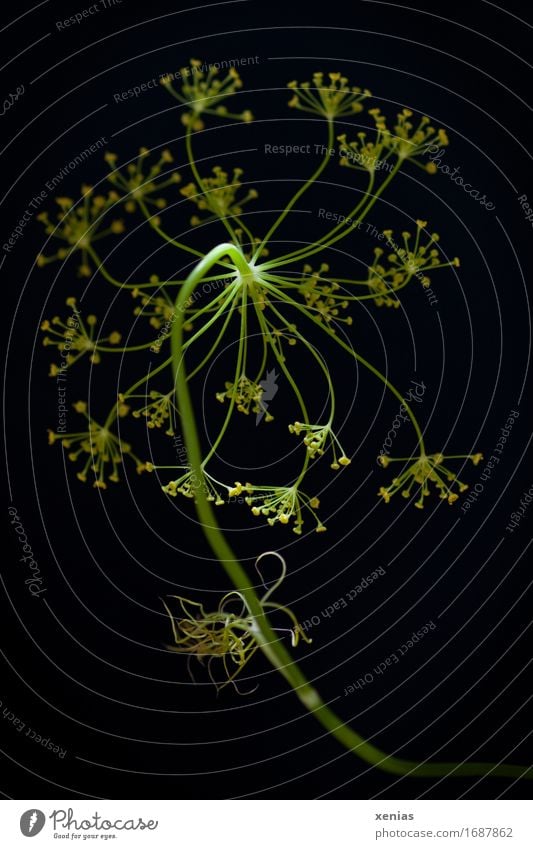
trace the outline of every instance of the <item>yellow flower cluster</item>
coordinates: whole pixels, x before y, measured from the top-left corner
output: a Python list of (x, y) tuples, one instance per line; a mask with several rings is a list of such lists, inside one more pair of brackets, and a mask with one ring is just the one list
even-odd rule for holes
[(272, 421), (273, 417), (264, 408), (261, 404), (261, 401), (264, 390), (262, 386), (254, 381), (250, 380), (246, 375), (242, 375), (236, 383), (229, 382), (225, 382), (225, 391), (216, 393), (216, 399), (222, 403), (227, 399), (233, 400), (236, 406), (237, 411), (247, 415), (251, 412), (256, 413), (265, 412), (265, 421)]
[(358, 170), (366, 170), (371, 174), (380, 169), (391, 152), (390, 135), (381, 118), (379, 109), (371, 109), (367, 111), (376, 121), (377, 136), (372, 142), (365, 131), (359, 131), (356, 135), (356, 140), (347, 141), (347, 134), (343, 133), (337, 137), (339, 144), (340, 165)]
[[(142, 397), (146, 400), (151, 399), (143, 407), (136, 409), (132, 412), (132, 416), (137, 419), (143, 417), (147, 420), (146, 424), (149, 429), (159, 429), (166, 427), (165, 433), (169, 436), (174, 436), (178, 411), (174, 400), (175, 394), (174, 390), (164, 394), (152, 389), (147, 396), (128, 395), (128, 400), (137, 397)], [(119, 400), (122, 400), (122, 396), (119, 396)]]
[(172, 77), (168, 75), (160, 79), (161, 84), (181, 103), (190, 109), (182, 115), (181, 121), (184, 125), (196, 131), (204, 128), (204, 122), (200, 116), (204, 113), (224, 117), (228, 117), (246, 122), (253, 121), (253, 114), (248, 110), (238, 113), (230, 113), (221, 102), (242, 88), (242, 82), (239, 74), (235, 68), (231, 67), (225, 77), (219, 77), (219, 69), (213, 66), (204, 71), (201, 61), (192, 58), (191, 63), (191, 69), (185, 68), (181, 69), (181, 76), (183, 83), (180, 92), (174, 88)]
[(307, 308), (312, 311), (313, 315), (320, 321), (328, 325), (332, 331), (336, 330), (333, 325), (338, 322), (342, 322), (348, 325), (352, 324), (352, 316), (341, 317), (340, 312), (348, 307), (348, 302), (342, 294), (338, 294), (340, 288), (339, 284), (328, 281), (321, 276), (329, 271), (329, 267), (326, 263), (322, 263), (318, 271), (314, 271), (311, 265), (305, 263), (298, 290), (304, 297)]
[(370, 96), (370, 91), (349, 85), (348, 78), (337, 72), (333, 72), (326, 75), (320, 72), (313, 73), (312, 82), (300, 83), (294, 80), (287, 84), (294, 94), (287, 105), (308, 113), (317, 114), (330, 120), (336, 117), (357, 114), (363, 110), (362, 102)]
[(57, 218), (58, 223), (54, 224), (50, 219), (48, 212), (41, 212), (36, 218), (45, 225), (45, 233), (62, 241), (64, 245), (55, 254), (47, 256), (39, 254), (36, 261), (39, 268), (55, 260), (64, 260), (78, 250), (81, 254), (81, 262), (78, 268), (78, 276), (89, 277), (91, 273), (89, 250), (94, 242), (112, 233), (117, 234), (124, 232), (124, 225), (121, 219), (112, 220), (109, 226), (104, 231), (100, 229), (105, 214), (120, 198), (113, 190), (106, 195), (94, 195), (92, 186), (81, 186), (82, 198), (76, 202), (70, 197), (56, 197), (56, 202), (60, 208)]
[(277, 523), (288, 525), (291, 521), (294, 523), (293, 532), (300, 536), (304, 522), (302, 513), (305, 510), (311, 514), (316, 522), (315, 532), (322, 532), (327, 529), (318, 518), (316, 510), (319, 506), (319, 499), (315, 497), (311, 498), (303, 493), (296, 484), (290, 487), (282, 487), (256, 486), (250, 483), (243, 484), (237, 481), (229, 493), (230, 496), (238, 496), (245, 492), (245, 502), (251, 509), (253, 516), (265, 516), (269, 525), (273, 526)]
[(93, 485), (98, 488), (107, 489), (107, 480), (115, 483), (119, 481), (118, 471), (126, 455), (135, 462), (137, 473), (147, 470), (147, 465), (139, 460), (133, 453), (130, 445), (121, 439), (106, 426), (101, 425), (87, 414), (87, 403), (80, 401), (73, 405), (74, 409), (86, 418), (88, 426), (86, 431), (61, 434), (49, 431), (49, 445), (59, 441), (68, 451), (68, 459), (75, 462), (82, 458), (83, 465), (76, 477), (81, 481), (86, 483), (89, 470), (93, 472), (95, 477)]
[[(316, 513), (320, 503), (318, 498), (308, 496), (299, 489), (298, 485), (284, 487), (256, 485), (249, 482), (243, 483), (236, 481), (233, 487), (220, 482), (203, 468), (199, 477), (189, 466), (173, 467), (183, 470), (183, 474), (162, 487), (162, 491), (174, 498), (179, 494), (196, 501), (198, 491), (202, 491), (206, 498), (216, 506), (221, 506), (231, 499), (243, 497), (244, 503), (250, 507), (253, 515), (257, 517), (264, 516), (271, 527), (276, 524), (289, 525), (292, 521), (294, 534), (301, 535), (305, 511), (311, 514), (316, 523), (315, 532), (322, 532), (326, 530)], [(149, 463), (144, 465), (147, 472), (167, 466), (159, 467)], [(346, 457), (344, 465), (350, 462)]]
[(350, 464), (350, 459), (346, 456), (338, 439), (331, 428), (330, 424), (324, 425), (312, 425), (297, 421), (288, 426), (289, 431), (296, 435), (305, 434), (303, 441), (309, 455), (313, 459), (324, 454), (327, 449), (331, 448), (333, 455), (333, 460), (331, 464), (332, 469), (337, 470), (342, 466), (346, 466)]
[[(184, 470), (183, 475), (163, 486), (161, 490), (172, 497), (176, 497), (178, 493), (190, 499), (196, 499), (196, 493), (201, 489), (204, 493), (208, 501), (212, 502), (217, 506), (223, 505), (225, 501), (221, 494), (221, 489), (225, 489), (227, 493), (231, 488), (213, 479), (203, 468), (201, 478), (187, 466), (176, 467)], [(150, 471), (159, 467), (150, 465)]]
[(392, 129), (388, 129), (385, 116), (377, 108), (368, 111), (374, 119), (377, 132), (377, 139), (375, 144), (379, 147), (379, 154), (386, 150), (395, 155), (400, 161), (409, 160), (418, 165), (429, 173), (435, 173), (437, 169), (433, 162), (421, 162), (419, 157), (427, 152), (428, 146), (433, 145), (444, 147), (450, 143), (445, 130), (441, 128), (437, 129), (432, 125), (429, 117), (421, 116), (417, 123), (412, 121), (413, 113), (410, 109), (405, 108), (397, 115), (396, 122)]
[[(207, 211), (211, 214), (203, 221), (209, 221), (215, 218), (225, 218), (229, 216), (238, 216), (242, 214), (243, 208), (249, 201), (257, 198), (258, 194), (255, 189), (251, 189), (240, 199), (236, 198), (242, 186), (240, 179), (243, 173), (242, 169), (234, 167), (232, 177), (219, 166), (213, 166), (212, 171), (214, 176), (202, 178), (202, 187), (197, 186), (193, 181), (180, 190), (181, 194), (194, 203), (200, 211)], [(203, 222), (199, 216), (195, 215), (190, 218), (191, 226), (196, 226)]]
[(385, 468), (392, 462), (405, 462), (409, 463), (398, 476), (393, 479), (391, 485), (387, 487), (380, 487), (379, 494), (387, 504), (393, 495), (400, 491), (403, 497), (410, 499), (413, 489), (418, 493), (418, 499), (414, 502), (417, 508), (422, 509), (424, 505), (424, 498), (430, 495), (429, 483), (433, 483), (439, 494), (439, 498), (447, 501), (451, 506), (459, 497), (457, 492), (453, 491), (453, 487), (457, 488), (458, 492), (464, 492), (469, 486), (457, 479), (456, 475), (443, 464), (445, 460), (468, 459), (476, 466), (483, 459), (483, 455), (479, 453), (472, 455), (455, 455), (445, 456), (440, 453), (431, 455), (422, 455), (413, 463), (408, 462), (411, 458), (392, 458), (382, 454), (379, 459), (380, 464)]
[(128, 164), (123, 171), (116, 169), (117, 155), (110, 152), (106, 153), (104, 158), (112, 169), (108, 175), (108, 180), (124, 200), (124, 207), (127, 212), (131, 213), (135, 211), (139, 202), (160, 209), (164, 209), (168, 202), (162, 197), (153, 197), (167, 187), (181, 182), (181, 175), (174, 171), (167, 175), (165, 179), (158, 179), (164, 166), (173, 162), (173, 158), (168, 148), (162, 151), (158, 160), (150, 165), (145, 173), (144, 168), (144, 162), (148, 159), (150, 152), (147, 148), (141, 147), (135, 161)]
[(48, 334), (43, 339), (43, 346), (55, 346), (64, 359), (61, 368), (55, 363), (51, 364), (49, 375), (54, 377), (74, 364), (85, 355), (89, 355), (90, 361), (94, 364), (100, 363), (101, 357), (99, 347), (107, 345), (117, 346), (121, 340), (121, 334), (117, 331), (113, 331), (106, 336), (96, 336), (97, 319), (95, 315), (89, 314), (84, 322), (77, 308), (77, 302), (74, 296), (66, 299), (67, 306), (71, 307), (74, 314), (63, 321), (59, 316), (55, 316), (50, 320), (43, 321), (40, 329)]
[[(166, 325), (170, 326), (173, 320), (175, 312), (174, 304), (165, 292), (163, 295), (147, 295), (143, 292), (137, 289), (132, 289), (132, 297), (136, 298), (140, 298), (141, 306), (135, 307), (133, 311), (134, 315), (141, 315), (148, 318), (151, 326), (158, 330)], [(159, 279), (153, 275), (150, 279), (150, 283), (157, 283)]]
[(430, 286), (431, 280), (427, 272), (447, 267), (457, 267), (461, 264), (457, 257), (450, 261), (443, 261), (442, 256), (436, 245), (440, 236), (436, 233), (430, 233), (424, 244), (421, 244), (422, 233), (426, 231), (427, 221), (417, 220), (414, 241), (411, 233), (405, 230), (401, 234), (401, 244), (395, 241), (392, 229), (383, 231), (386, 245), (392, 252), (387, 254), (381, 246), (374, 249), (374, 260), (368, 271), (368, 285), (370, 293), (375, 295), (374, 301), (377, 306), (398, 307), (400, 303), (395, 293), (397, 289), (404, 287), (413, 276), (426, 288)]

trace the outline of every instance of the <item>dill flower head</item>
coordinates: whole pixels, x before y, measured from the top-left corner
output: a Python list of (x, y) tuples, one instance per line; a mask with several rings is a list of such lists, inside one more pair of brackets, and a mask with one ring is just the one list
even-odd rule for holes
[(102, 358), (98, 347), (107, 345), (116, 346), (121, 342), (121, 334), (117, 331), (113, 331), (106, 336), (96, 336), (97, 317), (91, 314), (84, 321), (77, 307), (77, 301), (73, 296), (66, 299), (67, 306), (71, 307), (72, 313), (65, 321), (58, 316), (42, 322), (40, 329), (48, 334), (43, 339), (43, 346), (53, 346), (57, 348), (63, 359), (61, 366), (51, 363), (49, 375), (53, 378), (73, 365), (86, 354), (90, 360), (93, 364), (98, 364)]
[[(221, 483), (210, 475), (203, 468), (200, 476), (195, 473), (189, 465), (174, 467), (183, 471), (183, 474), (162, 487), (162, 491), (174, 498), (179, 494), (188, 498), (196, 500), (198, 491), (202, 491), (208, 500), (218, 506), (224, 505), (225, 501), (222, 492), (226, 497), (230, 493), (231, 487)], [(151, 470), (157, 469), (157, 466), (151, 466)]]
[(257, 486), (250, 484), (243, 485), (237, 481), (234, 488), (229, 495), (239, 495), (244, 491), (248, 492), (245, 499), (254, 516), (265, 516), (269, 525), (273, 526), (277, 523), (287, 525), (292, 522), (294, 534), (300, 535), (304, 523), (303, 514), (304, 510), (311, 514), (316, 523), (315, 532), (324, 532), (326, 528), (318, 517), (316, 511), (319, 506), (319, 499), (315, 497), (311, 498), (301, 491), (297, 484), (289, 487), (277, 486)]
[(370, 293), (375, 294), (374, 302), (377, 306), (398, 307), (400, 303), (395, 293), (399, 289), (404, 287), (414, 276), (425, 289), (430, 286), (431, 281), (428, 272), (447, 267), (457, 267), (461, 264), (457, 257), (450, 261), (444, 261), (441, 253), (437, 247), (440, 236), (436, 233), (427, 234), (426, 240), (422, 243), (422, 234), (426, 232), (427, 222), (419, 219), (416, 223), (416, 232), (414, 236), (408, 231), (403, 231), (399, 237), (395, 237), (392, 230), (383, 231), (387, 246), (392, 252), (387, 254), (383, 248), (377, 246), (374, 250), (374, 260), (368, 271), (368, 285)]
[(315, 318), (319, 321), (330, 326), (331, 331), (335, 332), (335, 323), (342, 322), (348, 325), (352, 324), (352, 316), (341, 317), (341, 310), (348, 308), (348, 302), (340, 291), (340, 285), (329, 281), (322, 276), (329, 271), (329, 267), (326, 263), (322, 263), (318, 271), (314, 271), (311, 265), (305, 263), (298, 290), (304, 297), (307, 308), (312, 311)]
[(399, 475), (393, 479), (388, 487), (380, 487), (379, 494), (387, 504), (393, 495), (400, 491), (404, 498), (410, 498), (413, 491), (419, 495), (414, 505), (421, 510), (424, 505), (424, 498), (430, 495), (430, 483), (432, 483), (438, 492), (440, 499), (445, 500), (451, 505), (459, 498), (458, 492), (463, 493), (469, 486), (457, 479), (456, 475), (443, 464), (445, 460), (468, 459), (476, 466), (484, 456), (480, 453), (469, 455), (453, 455), (445, 456), (439, 453), (431, 455), (422, 454), (415, 462), (409, 463), (412, 458), (392, 458), (382, 454), (379, 459), (380, 464), (385, 468), (392, 462), (408, 463)]
[(262, 398), (264, 391), (264, 387), (254, 381), (250, 380), (247, 376), (243, 374), (236, 383), (229, 382), (225, 382), (225, 391), (216, 393), (216, 399), (222, 403), (227, 399), (233, 400), (236, 406), (237, 411), (247, 415), (251, 412), (257, 414), (261, 412), (265, 412), (265, 421), (273, 421), (273, 416), (269, 415), (262, 404)]
[(394, 269), (386, 269), (384, 265), (379, 261), (383, 253), (382, 248), (374, 248), (374, 260), (371, 266), (369, 266), (367, 283), (370, 294), (374, 295), (373, 300), (376, 306), (381, 307), (382, 306), (395, 308), (399, 308), (400, 304), (399, 298), (394, 294), (394, 290), (400, 287), (405, 281), (405, 275)]
[(110, 152), (106, 153), (104, 159), (112, 168), (107, 178), (117, 192), (124, 200), (124, 207), (127, 212), (131, 213), (135, 211), (140, 202), (158, 209), (164, 209), (168, 202), (162, 197), (157, 196), (163, 189), (181, 182), (181, 175), (175, 171), (164, 174), (165, 179), (159, 179), (164, 166), (173, 162), (173, 158), (168, 148), (162, 151), (158, 160), (152, 162), (145, 172), (144, 166), (150, 155), (150, 151), (142, 146), (135, 161), (130, 163), (122, 170), (116, 168), (117, 156)]
[(363, 110), (362, 102), (370, 96), (370, 91), (359, 87), (349, 86), (348, 79), (336, 71), (325, 75), (319, 71), (313, 74), (312, 82), (302, 82), (292, 81), (287, 84), (293, 94), (287, 105), (302, 111), (317, 114), (330, 120), (337, 117), (356, 114)]
[(183, 124), (195, 131), (203, 129), (205, 125), (201, 115), (207, 114), (231, 118), (248, 122), (253, 121), (253, 116), (249, 109), (238, 113), (229, 112), (223, 101), (235, 94), (243, 85), (238, 71), (232, 66), (225, 75), (220, 75), (219, 69), (212, 65), (206, 67), (200, 60), (192, 59), (189, 68), (181, 68), (180, 75), (183, 82), (179, 91), (173, 86), (173, 75), (166, 75), (159, 81), (179, 102), (188, 107), (188, 111), (183, 113), (181, 119)]
[(118, 471), (126, 455), (135, 463), (138, 474), (147, 469), (146, 464), (140, 461), (133, 452), (130, 445), (113, 433), (109, 426), (101, 425), (87, 414), (87, 403), (80, 401), (73, 405), (74, 409), (86, 419), (88, 427), (86, 431), (59, 434), (49, 430), (49, 445), (59, 441), (67, 451), (69, 460), (76, 463), (81, 457), (82, 465), (82, 470), (77, 472), (77, 477), (81, 482), (86, 482), (89, 471), (93, 472), (95, 477), (93, 486), (103, 489), (107, 489), (107, 480), (115, 483), (120, 480)]
[(418, 158), (427, 152), (428, 147), (435, 144), (442, 148), (449, 144), (449, 140), (445, 130), (441, 128), (437, 129), (432, 125), (429, 117), (423, 116), (413, 122), (413, 112), (405, 107), (397, 116), (396, 123), (391, 131), (387, 130), (383, 116), (376, 109), (376, 126), (380, 127), (384, 138), (392, 153), (401, 160), (410, 160), (429, 173), (434, 173), (436, 168), (434, 163), (423, 163)]
[(91, 276), (89, 249), (93, 243), (110, 234), (116, 234), (124, 232), (124, 225), (121, 219), (112, 220), (107, 228), (100, 229), (106, 212), (118, 201), (118, 195), (114, 192), (110, 192), (106, 195), (94, 195), (92, 187), (83, 185), (81, 189), (83, 198), (76, 202), (70, 197), (59, 197), (55, 198), (60, 210), (56, 217), (59, 223), (55, 224), (50, 220), (49, 213), (44, 211), (36, 215), (37, 219), (44, 224), (46, 233), (60, 240), (63, 244), (55, 254), (47, 256), (39, 254), (36, 261), (39, 268), (55, 260), (64, 260), (75, 252), (81, 252), (81, 262), (78, 268), (78, 275), (84, 277)]
[[(133, 311), (134, 315), (141, 315), (148, 318), (151, 326), (158, 330), (164, 327), (169, 329), (175, 317), (175, 308), (174, 304), (162, 287), (163, 295), (146, 295), (142, 290), (132, 289), (132, 297), (140, 299), (141, 306), (135, 307)], [(150, 276), (150, 282), (155, 283), (159, 282), (157, 276)]]
[[(147, 402), (143, 407), (133, 410), (132, 416), (137, 419), (143, 417), (146, 419), (146, 424), (149, 429), (159, 429), (166, 427), (165, 434), (174, 437), (178, 412), (174, 399), (175, 393), (173, 389), (169, 393), (163, 394), (156, 390), (152, 390), (146, 395), (129, 395), (127, 399), (138, 398), (143, 398)], [(119, 401), (123, 400), (123, 397), (119, 395)]]
[(346, 456), (340, 443), (333, 431), (330, 424), (324, 425), (318, 425), (307, 424), (297, 421), (288, 426), (289, 432), (297, 435), (304, 434), (303, 441), (309, 455), (313, 459), (322, 456), (327, 450), (331, 449), (333, 456), (331, 464), (332, 469), (337, 470), (342, 466), (346, 466), (350, 464), (350, 459)]
[(385, 120), (378, 109), (370, 109), (367, 113), (374, 118), (376, 125), (376, 135), (373, 140), (369, 140), (367, 132), (359, 131), (356, 135), (356, 139), (348, 141), (346, 132), (337, 137), (339, 144), (339, 165), (357, 170), (365, 170), (371, 174), (380, 168), (390, 151), (390, 134), (386, 127)]
[[(202, 178), (202, 188), (198, 187), (193, 181), (180, 190), (181, 194), (195, 204), (200, 211), (206, 211), (211, 214), (203, 221), (209, 221), (216, 217), (225, 218), (229, 216), (241, 216), (244, 207), (249, 201), (257, 198), (259, 193), (254, 189), (248, 190), (242, 197), (238, 198), (242, 185), (240, 181), (243, 171), (239, 168), (234, 168), (232, 178), (221, 166), (214, 166), (212, 170), (213, 176)], [(201, 219), (195, 214), (190, 221), (193, 226), (203, 223)]]

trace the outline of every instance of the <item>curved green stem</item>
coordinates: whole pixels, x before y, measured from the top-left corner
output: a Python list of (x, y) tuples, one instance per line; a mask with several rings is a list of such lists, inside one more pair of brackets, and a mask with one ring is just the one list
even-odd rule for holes
[(201, 484), (202, 474), (202, 457), (194, 410), (187, 380), (183, 356), (183, 307), (205, 272), (225, 254), (238, 264), (245, 263), (243, 255), (233, 244), (222, 244), (210, 251), (191, 273), (176, 302), (177, 318), (172, 331), (172, 362), (177, 400), (181, 415), (184, 439), (191, 469), (197, 482), (195, 503), (198, 516), (209, 544), (248, 608), (253, 624), (252, 631), (257, 643), (267, 658), (282, 674), (307, 710), (347, 749), (353, 752), (366, 762), (391, 774), (430, 777), (453, 775), (472, 776), (490, 775), (533, 778), (533, 769), (508, 764), (498, 765), (482, 762), (458, 764), (451, 762), (420, 763), (388, 755), (363, 738), (348, 726), (326, 705), (295, 662), (270, 625), (260, 599), (251, 585), (248, 576), (219, 528), (214, 512)]

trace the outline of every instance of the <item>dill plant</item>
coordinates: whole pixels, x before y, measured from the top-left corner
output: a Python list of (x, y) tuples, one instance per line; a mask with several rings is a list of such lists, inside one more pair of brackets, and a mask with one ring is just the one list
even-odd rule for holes
[[(320, 500), (306, 489), (305, 479), (312, 463), (325, 455), (334, 474), (347, 473), (350, 459), (335, 430), (335, 389), (327, 366), (307, 337), (312, 326), (346, 358), (353, 358), (403, 404), (416, 436), (416, 450), (408, 457), (380, 457), (381, 467), (399, 469), (390, 482), (381, 484), (378, 494), (386, 504), (398, 493), (420, 509), (432, 493), (451, 505), (467, 487), (452, 469), (456, 462), (477, 464), (483, 455), (428, 453), (421, 428), (410, 405), (391, 381), (336, 331), (353, 323), (348, 310), (352, 303), (367, 300), (379, 308), (397, 308), (401, 291), (414, 282), (428, 288), (433, 272), (459, 264), (458, 258), (446, 262), (438, 249), (438, 235), (427, 230), (427, 221), (417, 219), (414, 233), (383, 231), (391, 252), (376, 246), (362, 279), (336, 277), (322, 256), (359, 226), (401, 169), (410, 166), (435, 174), (435, 164), (421, 159), (429, 144), (448, 145), (447, 133), (405, 108), (390, 123), (377, 107), (366, 110), (374, 129), (338, 133), (336, 122), (364, 112), (372, 93), (353, 85), (340, 73), (316, 73), (309, 82), (290, 81), (290, 107), (324, 120), (326, 153), (312, 175), (296, 191), (263, 237), (252, 233), (242, 211), (259, 196), (255, 189), (243, 189), (239, 167), (230, 172), (218, 165), (202, 174), (193, 151), (194, 134), (204, 129), (207, 120), (253, 121), (251, 111), (229, 111), (227, 103), (242, 87), (240, 76), (233, 67), (224, 77), (215, 69), (204, 72), (199, 60), (192, 60), (179, 90), (169, 76), (161, 84), (180, 104), (190, 179), (184, 186), (168, 149), (154, 157), (146, 147), (124, 168), (114, 153), (107, 152), (109, 190), (103, 195), (84, 185), (80, 201), (58, 196), (57, 219), (40, 214), (49, 238), (60, 241), (56, 253), (37, 256), (38, 266), (75, 257), (80, 277), (99, 276), (136, 299), (135, 314), (146, 318), (159, 335), (138, 346), (121, 346), (121, 333), (98, 336), (94, 315), (83, 321), (72, 296), (66, 302), (76, 315), (75, 321), (57, 316), (43, 323), (44, 344), (57, 349), (63, 364), (51, 363), (51, 377), (69, 368), (85, 356), (97, 364), (104, 355), (166, 350), (162, 362), (120, 392), (103, 423), (93, 419), (84, 400), (73, 405), (83, 422), (78, 432), (49, 431), (49, 443), (60, 443), (78, 468), (77, 477), (101, 489), (118, 482), (123, 461), (133, 461), (138, 472), (156, 472), (169, 478), (161, 487), (168, 496), (190, 498), (210, 546), (234, 587), (212, 612), (199, 602), (175, 596), (167, 607), (176, 651), (206, 663), (214, 683), (213, 664), (223, 663), (224, 684), (232, 683), (257, 652), (261, 650), (320, 724), (357, 757), (387, 772), (417, 776), (490, 775), (532, 778), (532, 770), (508, 764), (419, 762), (389, 756), (352, 730), (326, 705), (295, 662), (280, 633), (289, 633), (292, 646), (309, 641), (293, 612), (275, 599), (286, 575), (286, 561), (276, 552), (264, 552), (280, 559), (280, 577), (260, 596), (218, 524), (216, 510), (241, 494), (255, 517), (288, 527), (299, 536), (308, 521), (317, 533), (327, 530), (319, 517)], [(301, 470), (292, 482), (219, 481), (211, 471), (211, 463), (235, 414), (266, 413), (263, 382), (270, 362), (285, 376), (300, 409), (299, 420), (288, 423), (289, 432), (301, 442)], [(359, 173), (365, 185), (352, 209), (317, 240), (280, 254), (273, 238), (301, 197), (313, 186), (331, 162), (329, 151), (337, 140), (341, 166)], [(97, 250), (99, 239), (126, 231), (121, 212), (138, 213), (161, 239), (193, 258), (194, 267), (185, 279), (162, 280), (155, 273), (147, 281), (123, 282), (113, 276)], [(226, 406), (222, 428), (208, 450), (203, 448), (189, 382), (206, 367), (226, 339), (237, 340), (234, 374), (215, 398)], [(180, 432), (187, 455), (181, 466), (160, 466), (140, 459), (118, 433), (117, 419), (143, 419), (148, 428), (171, 437)], [(166, 233), (161, 215), (168, 191), (177, 191), (195, 207), (191, 226), (218, 221), (223, 239), (203, 253)], [(296, 345), (321, 371), (328, 387), (329, 411), (322, 421), (313, 421), (292, 369), (290, 348)], [(166, 391), (146, 389), (156, 375), (168, 374)], [(250, 339), (260, 340), (260, 365), (253, 370)], [(208, 355), (195, 360), (195, 343), (210, 338)], [(286, 618), (287, 628), (274, 628), (270, 620), (273, 612)], [(199, 287), (212, 283), (211, 298), (197, 298)]]

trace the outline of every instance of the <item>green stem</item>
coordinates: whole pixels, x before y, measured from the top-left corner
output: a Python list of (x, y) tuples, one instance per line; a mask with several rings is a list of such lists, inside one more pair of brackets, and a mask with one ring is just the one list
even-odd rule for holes
[(146, 205), (142, 199), (137, 200), (138, 205), (149, 224), (166, 242), (176, 247), (195, 255), (197, 257), (203, 257), (202, 253), (174, 239), (161, 229), (155, 220), (159, 215), (150, 213)]
[[(282, 351), (278, 351), (276, 342), (269, 330), (266, 319), (259, 308), (256, 307), (256, 312), (263, 336), (268, 338), (275, 358), (292, 388), (301, 410), (305, 425), (310, 423), (308, 412), (302, 395), (286, 364)], [(294, 484), (297, 488), (306, 474), (310, 461), (308, 452), (305, 452), (304, 462), (301, 470)]]
[[(122, 401), (126, 400), (129, 397), (142, 385), (173, 362), (170, 356), (154, 369), (146, 374), (140, 379), (130, 386), (126, 392), (121, 393)], [(116, 418), (118, 413), (118, 408), (121, 401), (117, 401), (111, 409), (107, 417), (104, 427), (109, 428), (112, 423)]]
[(234, 312), (235, 306), (235, 299), (232, 297), (226, 317), (220, 330), (212, 346), (209, 351), (199, 364), (198, 364), (188, 376), (188, 380), (191, 380), (204, 366), (212, 357), (214, 353), (217, 349), (225, 333)]
[[(200, 327), (198, 331), (184, 343), (184, 349), (188, 347), (205, 333), (224, 311), (231, 300), (237, 287), (235, 283), (233, 282), (208, 303), (205, 307), (195, 311), (191, 308), (186, 309), (185, 316), (196, 322), (199, 317), (204, 314), (214, 313), (208, 321)], [(217, 306), (221, 300), (222, 304)]]
[[(266, 269), (273, 267), (278, 267), (284, 264), (286, 260), (292, 260), (293, 256), (299, 258), (302, 253), (309, 249), (309, 244), (304, 248), (299, 248), (284, 255), (262, 264), (261, 268)], [(346, 220), (351, 219), (361, 208), (365, 203), (372, 190), (374, 182), (374, 173), (371, 173), (367, 187), (363, 194), (362, 198), (346, 218)], [(345, 226), (345, 222), (341, 222), (317, 240), (313, 242), (313, 246), (323, 245), (339, 228)], [(351, 224), (346, 230), (346, 235), (352, 228)]]
[(229, 256), (241, 270), (247, 266), (242, 252), (234, 245), (228, 243), (219, 245), (207, 254), (191, 273), (176, 301), (176, 317), (172, 330), (172, 362), (177, 400), (181, 415), (184, 439), (193, 478), (199, 482), (196, 491), (196, 508), (207, 539), (232, 582), (242, 595), (253, 618), (257, 641), (265, 653), (293, 685), (300, 686), (307, 683), (270, 627), (258, 598), (243, 568), (220, 530), (213, 510), (200, 483), (203, 476), (201, 450), (195, 422), (195, 417), (183, 359), (183, 324), (184, 306), (205, 273), (222, 257)]
[[(324, 240), (320, 240), (321, 244), (316, 243), (308, 249), (298, 253), (290, 258), (281, 258), (262, 265), (260, 269), (265, 269), (300, 261), (309, 257), (331, 246), (344, 237), (360, 224), (398, 171), (401, 165), (401, 161), (399, 159), (395, 166), (373, 195), (368, 203), (348, 227), (337, 231), (344, 226), (344, 222), (340, 223), (327, 234)], [(356, 208), (349, 213), (348, 218), (352, 219), (356, 210), (360, 205), (359, 203)], [(365, 195), (366, 198), (370, 190), (370, 188)]]
[[(121, 354), (134, 352), (147, 349), (153, 347), (155, 341), (153, 341), (133, 346), (122, 347), (112, 346), (106, 346), (96, 343), (93, 350), (104, 353), (121, 353)], [(165, 336), (162, 337), (162, 341), (169, 337)]]
[(328, 120), (328, 136), (326, 152), (319, 166), (312, 175), (300, 188), (295, 194), (278, 217), (256, 250), (252, 261), (255, 262), (260, 256), (262, 251), (278, 228), (282, 223), (290, 211), (300, 198), (322, 173), (326, 167), (330, 159), (329, 150), (333, 147), (334, 126), (334, 122), (331, 116)]
[[(160, 280), (154, 283), (149, 282), (145, 283), (125, 283), (113, 277), (106, 267), (103, 261), (94, 249), (92, 245), (88, 245), (87, 251), (106, 280), (113, 285), (122, 289), (136, 289), (143, 290), (149, 288), (161, 288), (163, 284)], [(165, 281), (165, 285), (181, 285), (184, 281), (177, 280)]]
[(214, 512), (201, 484), (202, 476), (202, 460), (200, 443), (183, 358), (183, 307), (206, 271), (223, 256), (229, 256), (239, 268), (246, 264), (243, 254), (235, 245), (221, 244), (210, 251), (198, 264), (189, 276), (176, 301), (177, 318), (172, 329), (172, 362), (177, 400), (181, 415), (184, 439), (193, 476), (198, 482), (195, 501), (197, 513), (205, 535), (214, 553), (231, 581), (243, 598), (252, 619), (254, 637), (267, 658), (279, 670), (305, 707), (343, 746), (366, 762), (392, 774), (426, 777), (446, 776), (450, 774), (474, 776), (489, 775), (533, 778), (533, 769), (515, 765), (483, 763), (421, 763), (402, 759), (386, 754), (351, 729), (324, 703), (272, 629), (261, 603), (244, 569), (226, 540), (218, 525)]
[[(204, 197), (208, 196), (209, 192), (205, 187), (196, 165), (192, 148), (192, 132), (190, 124), (188, 125), (186, 133), (186, 146), (187, 154), (190, 166), (201, 193)], [(230, 237), (236, 242), (238, 242), (236, 235), (226, 216), (216, 215), (226, 228)]]
[(330, 427), (333, 422), (335, 414), (335, 396), (334, 389), (329, 371), (326, 366), (323, 360), (315, 349), (301, 333), (291, 325), (291, 323), (270, 303), (270, 308), (279, 319), (308, 350), (317, 362), (325, 376), (328, 387), (330, 398), (330, 413), (328, 423)]
[(284, 356), (282, 351), (278, 350), (276, 342), (267, 325), (267, 321), (259, 308), (256, 312), (263, 335), (269, 340), (274, 355), (281, 369), (282, 369), (294, 392), (301, 410), (305, 423), (309, 425), (309, 418), (305, 403), (298, 387), (286, 365)]
[(253, 250), (254, 238), (252, 232), (244, 222), (241, 217), (236, 215), (232, 215), (233, 220), (236, 222), (237, 226), (241, 228), (244, 232), (248, 238), (251, 252)]
[[(241, 315), (241, 329), (234, 378), (234, 387), (236, 387), (241, 376), (245, 373), (246, 363), (246, 337), (247, 331), (246, 327), (247, 293), (247, 285), (242, 286)], [(233, 396), (229, 399), (228, 408), (220, 431), (203, 461), (204, 466), (208, 463), (212, 456), (214, 456), (226, 432), (232, 417), (235, 404), (235, 400)]]

